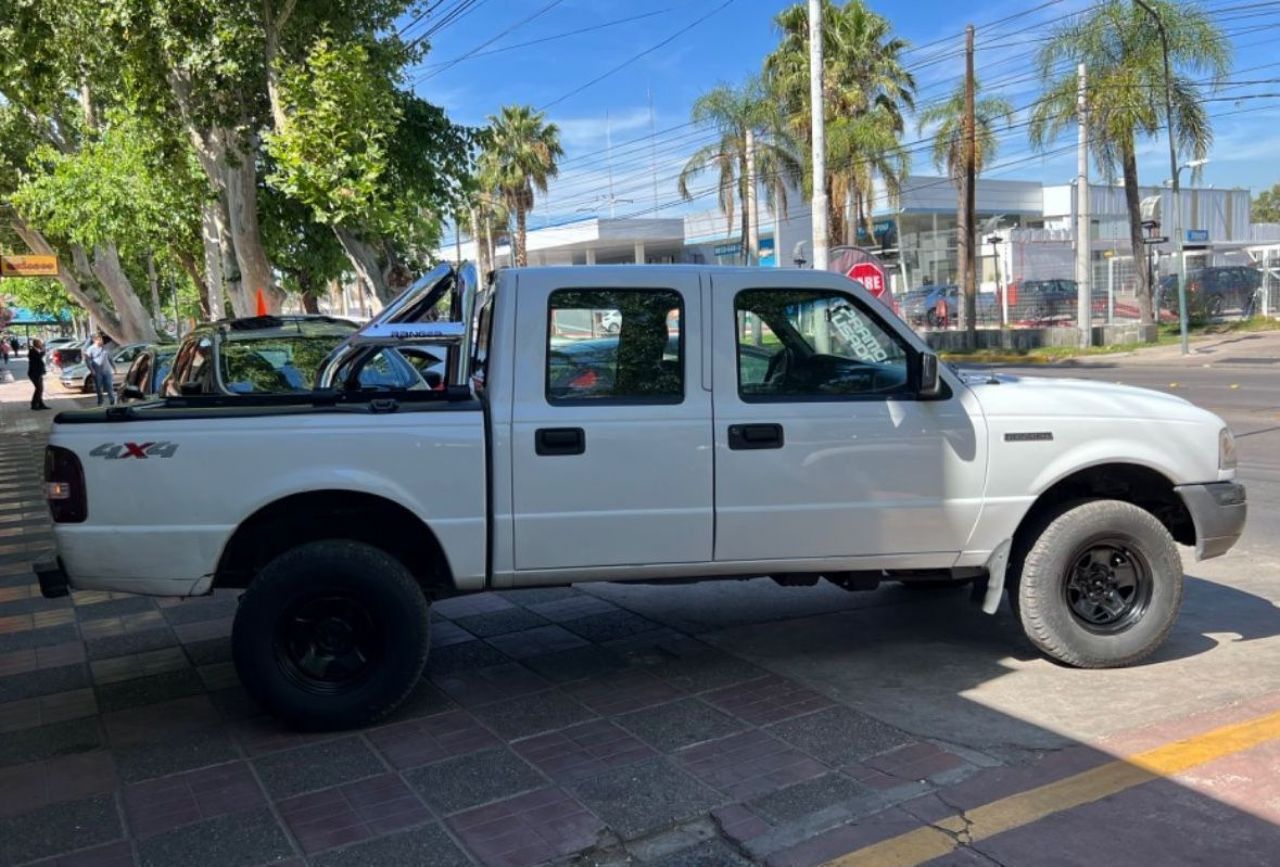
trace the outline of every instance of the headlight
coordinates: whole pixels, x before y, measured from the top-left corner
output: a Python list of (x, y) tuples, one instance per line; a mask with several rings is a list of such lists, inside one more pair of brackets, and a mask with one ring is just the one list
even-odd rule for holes
[(1219, 469), (1224, 470), (1235, 469), (1237, 465), (1237, 455), (1235, 438), (1230, 429), (1224, 427), (1219, 432)]

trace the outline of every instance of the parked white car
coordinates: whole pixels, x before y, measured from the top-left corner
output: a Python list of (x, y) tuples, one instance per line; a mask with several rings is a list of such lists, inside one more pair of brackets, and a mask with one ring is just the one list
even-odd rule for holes
[[(1093, 382), (962, 376), (939, 361), (904, 323), (841, 275), (817, 271), (653, 266), (509, 269), (481, 288), (472, 269), (439, 268), (349, 338), (320, 366), (315, 390), (285, 395), (195, 396), (57, 415), (45, 461), (59, 560), (37, 570), (46, 596), (76, 587), (185, 597), (244, 587), (232, 638), (241, 681), (266, 708), (302, 727), (366, 725), (390, 713), (417, 682), (428, 656), (429, 602), (452, 594), (589, 581), (718, 579), (763, 574), (790, 585), (826, 580), (854, 590), (892, 579), (908, 583), (973, 581), (988, 613), (1007, 591), (1034, 645), (1061, 662), (1084, 667), (1126, 666), (1150, 654), (1170, 631), (1182, 600), (1181, 542), (1203, 559), (1224, 554), (1240, 536), (1246, 516), (1245, 491), (1235, 481), (1235, 443), (1223, 420), (1174, 396)], [(433, 345), (446, 357), (447, 387), (440, 390), (344, 392), (336, 387), (381, 346)], [(574, 349), (552, 332), (557, 314), (616, 310), (619, 333)], [(462, 317), (456, 322), (424, 321), (446, 294)]]

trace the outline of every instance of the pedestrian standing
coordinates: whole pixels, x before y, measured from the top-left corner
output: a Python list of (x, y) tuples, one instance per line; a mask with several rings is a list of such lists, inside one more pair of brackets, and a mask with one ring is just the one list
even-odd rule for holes
[(2, 362), (5, 367), (7, 367), (11, 351), (11, 345), (7, 339), (0, 339), (0, 362)]
[(31, 339), (28, 354), (28, 376), (32, 383), (34, 388), (31, 404), (31, 410), (42, 410), (49, 409), (43, 399), (44, 378), (46, 371), (43, 340), (37, 339)]
[(97, 395), (97, 405), (102, 405), (105, 399), (109, 404), (114, 405), (116, 401), (114, 386), (114, 368), (111, 356), (111, 351), (107, 344), (105, 335), (100, 331), (94, 336), (93, 345), (88, 348), (85, 353), (87, 364), (92, 375)]

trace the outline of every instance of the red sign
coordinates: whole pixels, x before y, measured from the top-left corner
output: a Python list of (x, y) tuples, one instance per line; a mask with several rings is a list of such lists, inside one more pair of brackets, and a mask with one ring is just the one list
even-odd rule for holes
[(860, 282), (873, 297), (880, 298), (886, 290), (886, 276), (882, 268), (874, 262), (866, 261), (854, 265), (846, 274), (850, 279)]

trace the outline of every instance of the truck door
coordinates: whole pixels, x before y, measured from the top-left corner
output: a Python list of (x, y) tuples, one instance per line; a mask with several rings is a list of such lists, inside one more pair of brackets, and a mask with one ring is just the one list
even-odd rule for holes
[[(697, 272), (668, 271), (649, 288), (618, 288), (616, 277), (601, 279), (594, 268), (519, 273), (512, 440), (515, 583), (534, 583), (550, 571), (643, 564), (709, 562), (713, 555), (713, 468), (709, 382), (703, 374), (701, 291)], [(519, 575), (541, 569), (542, 576)]]
[(714, 430), (716, 454), (716, 559), (737, 561), (859, 557), (915, 553), (920, 567), (949, 566), (970, 534), (979, 513), (985, 470), (985, 435), (976, 429), (982, 418), (969, 392), (935, 401), (918, 401), (913, 391), (910, 358), (916, 351), (887, 320), (879, 305), (839, 289), (738, 288), (714, 286), (714, 330), (717, 363), (714, 373)]

